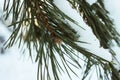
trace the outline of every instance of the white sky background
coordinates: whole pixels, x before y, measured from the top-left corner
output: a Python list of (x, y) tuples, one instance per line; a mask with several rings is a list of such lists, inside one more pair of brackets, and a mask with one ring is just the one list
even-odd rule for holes
[[(0, 80), (36, 80), (37, 66), (37, 64), (31, 62), (31, 60), (30, 60), (28, 55), (23, 56), (23, 55), (18, 52), (19, 50), (18, 51), (15, 47), (8, 50), (7, 50), (5, 55), (0, 55)], [(85, 34), (80, 36), (82, 36), (82, 40), (89, 41), (87, 42), (92, 42), (91, 45), (82, 45), (85, 47), (89, 49), (91, 49), (91, 51), (96, 53), (96, 51), (99, 52), (97, 51), (101, 52), (96, 54), (108, 60), (111, 60), (111, 55), (106, 51), (101, 48), (99, 48), (99, 43), (94, 36), (89, 35), (92, 34), (91, 29), (86, 26), (84, 22), (83, 24), (82, 18), (78, 17), (79, 15), (78, 16), (77, 12), (72, 12), (75, 10), (70, 10), (68, 6), (66, 6), (65, 0), (55, 0), (56, 2), (54, 3), (58, 4), (59, 7), (67, 14), (73, 18), (80, 23), (80, 25), (85, 27), (88, 30), (86, 31), (82, 30), (80, 33), (78, 32), (78, 34), (83, 34)], [(110, 15), (114, 20), (115, 26), (119, 32), (120, 29), (120, 15), (119, 17), (120, 13), (120, 9), (119, 11), (120, 7), (120, 0), (105, 0), (106, 8), (110, 11)], [(9, 35), (10, 34), (1, 22), (0, 23), (0, 35), (5, 35), (6, 37), (6, 39)], [(0, 0), (0, 8), (1, 10), (4, 0)], [(120, 54), (120, 49), (116, 47), (112, 47), (117, 50), (115, 51)], [(91, 4), (96, 0), (86, 0), (89, 1), (91, 2)], [(77, 31), (81, 28), (76, 27), (75, 29), (76, 29)], [(103, 55), (106, 53), (108, 55)], [(120, 58), (118, 58), (119, 60), (120, 62)], [(64, 77), (65, 79), (65, 76)]]

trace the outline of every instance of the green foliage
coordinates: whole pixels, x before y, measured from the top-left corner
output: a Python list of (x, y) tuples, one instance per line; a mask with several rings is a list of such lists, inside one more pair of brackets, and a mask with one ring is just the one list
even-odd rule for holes
[[(66, 72), (71, 80), (72, 80), (71, 76), (69, 72), (71, 71), (74, 75), (79, 76), (71, 67), (71, 64), (75, 68), (76, 68), (80, 69), (82, 64), (76, 59), (80, 59), (80, 56), (75, 52), (77, 52), (86, 58), (82, 60), (85, 62), (85, 68), (84, 75), (82, 80), (84, 80), (91, 70), (91, 69), (94, 65), (98, 70), (99, 68), (98, 74), (98, 78), (100, 78), (103, 80), (108, 80), (110, 79), (109, 75), (111, 75), (111, 67), (109, 66), (109, 62), (102, 58), (93, 54), (86, 49), (83, 48), (76, 44), (76, 42), (78, 42), (82, 43), (82, 41), (78, 41), (79, 36), (75, 30), (73, 28), (68, 22), (69, 21), (79, 26), (76, 21), (75, 21), (61, 11), (53, 2), (53, 0), (22, 0), (12, 0), (14, 1), (9, 0), (5, 0), (4, 5), (5, 19), (7, 19), (11, 13), (12, 15), (12, 22), (10, 26), (8, 27), (13, 26), (14, 30), (7, 43), (6, 47), (8, 48), (12, 46), (17, 42), (19, 42), (19, 48), (22, 44), (22, 43), (27, 45), (27, 47), (29, 50), (30, 57), (32, 58), (32, 54), (36, 54), (32, 52), (32, 48), (33, 49), (37, 52), (35, 61), (38, 62), (38, 80), (60, 80), (60, 73), (65, 72)], [(99, 1), (93, 4), (94, 5), (90, 5), (84, 0), (68, 0), (72, 6), (74, 8), (78, 10), (86, 23), (88, 25), (92, 28), (93, 32), (99, 40), (101, 44), (104, 48), (109, 48), (110, 45), (108, 44), (113, 38), (119, 45), (119, 39), (118, 37), (119, 35), (113, 27), (112, 28), (113, 24), (109, 17), (108, 18), (107, 12), (102, 1), (98, 0)], [(103, 69), (105, 72), (104, 74), (99, 70)], [(68, 61), (67, 59), (71, 60), (72, 62)], [(52, 73), (49, 71), (52, 70)]]
[(108, 12), (105, 8), (103, 2), (103, 0), (97, 0), (97, 2), (96, 2), (91, 5), (87, 2), (84, 0), (67, 0), (72, 4), (73, 8), (74, 8), (78, 10), (79, 10), (80, 15), (83, 17), (85, 23), (92, 28), (93, 32), (95, 35), (99, 40), (102, 47), (106, 48), (110, 48), (110, 43), (113, 43), (110, 41), (115, 40), (117, 43), (119, 47), (120, 45), (120, 38), (119, 40), (120, 35), (115, 29), (113, 26), (113, 22), (112, 21), (108, 15)]

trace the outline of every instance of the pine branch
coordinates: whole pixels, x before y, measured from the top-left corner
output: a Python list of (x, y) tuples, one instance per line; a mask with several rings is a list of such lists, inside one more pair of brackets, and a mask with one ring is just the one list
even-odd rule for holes
[[(72, 19), (59, 9), (53, 2), (53, 0), (22, 0), (12, 0), (14, 1), (9, 0), (5, 0), (4, 6), (5, 18), (6, 19), (10, 16), (11, 11), (12, 13), (12, 22), (10, 26), (13, 26), (14, 30), (12, 34), (8, 40), (7, 43), (6, 47), (8, 48), (13, 46), (19, 39), (19, 48), (22, 44), (26, 45), (29, 50), (30, 57), (32, 57), (32, 49), (33, 49), (37, 52), (35, 61), (38, 62), (38, 80), (60, 80), (60, 76), (59, 78), (60, 73), (65, 72), (67, 73), (70, 79), (72, 79), (69, 73), (71, 71), (74, 75), (78, 76), (75, 71), (73, 71), (70, 65), (74, 66), (76, 68), (80, 69), (82, 64), (76, 59), (80, 58), (81, 57), (75, 53), (78, 52), (84, 56), (87, 60), (82, 60), (85, 62), (86, 66), (85, 72), (83, 78), (84, 80), (91, 70), (92, 65), (100, 66), (98, 65), (101, 64), (102, 69), (106, 71), (105, 76), (106, 78), (110, 73), (110, 68), (105, 67), (110, 65), (106, 64), (110, 62), (100, 57), (93, 54), (86, 49), (83, 48), (76, 44), (76, 42), (81, 42), (77, 40), (79, 37), (77, 33), (73, 28), (68, 22), (69, 21), (77, 25), (78, 25), (77, 22)], [(102, 2), (100, 1), (99, 1), (91, 6), (84, 0), (68, 0), (73, 6), (74, 8), (79, 9), (80, 13), (80, 14), (84, 15), (82, 16), (85, 22), (92, 28), (94, 33), (99, 40), (100, 40), (101, 44), (104, 48), (108, 48), (109, 47), (108, 42), (109, 44), (110, 40), (115, 39), (119, 44), (118, 38), (118, 34), (114, 28), (111, 26), (113, 26), (112, 22), (107, 15), (107, 13)], [(74, 64), (70, 63), (66, 58), (70, 59)], [(61, 64), (59, 62), (58, 57), (60, 58)], [(98, 5), (99, 2), (101, 6)], [(108, 79), (105, 80), (109, 80), (109, 77)], [(50, 71), (51, 69), (52, 73)], [(11, 2), (12, 4), (9, 3)]]
[(100, 42), (101, 46), (105, 48), (110, 48), (110, 44), (113, 43), (110, 41), (115, 40), (119, 47), (120, 45), (120, 38), (119, 40), (120, 35), (113, 26), (114, 26), (112, 21), (108, 15), (108, 12), (105, 8), (103, 2), (103, 0), (97, 0), (97, 2), (95, 2), (95, 3), (91, 5), (87, 2), (84, 0), (67, 0), (72, 4), (73, 8), (74, 8), (78, 10), (79, 10), (80, 15), (82, 16), (85, 23), (92, 28), (93, 32)]

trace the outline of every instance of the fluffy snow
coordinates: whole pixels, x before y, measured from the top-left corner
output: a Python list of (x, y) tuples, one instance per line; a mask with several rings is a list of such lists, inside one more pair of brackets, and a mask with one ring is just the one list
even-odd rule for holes
[[(37, 63), (33, 63), (27, 54), (25, 55), (21, 54), (18, 49), (17, 50), (16, 46), (15, 46), (11, 48), (5, 51), (7, 52), (4, 55), (0, 54), (0, 80), (36, 80), (37, 72)], [(83, 37), (79, 39), (82, 40), (89, 41), (87, 42), (91, 44), (86, 44), (82, 45), (84, 47), (88, 49), (92, 52), (101, 57), (109, 61), (111, 61), (112, 60), (111, 55), (108, 51), (109, 50), (105, 50), (102, 48), (100, 48), (99, 43), (95, 36), (92, 36), (93, 34), (90, 28), (83, 22), (81, 16), (80, 18), (78, 12), (70, 8), (69, 4), (65, 1), (67, 0), (55, 0), (55, 2), (62, 11), (64, 11), (64, 12), (75, 20), (78, 21), (81, 26), (85, 26), (83, 27), (87, 30), (84, 30), (79, 27), (75, 26), (76, 31), (78, 31), (78, 34), (83, 34), (85, 35), (80, 35)], [(105, 0), (106, 6), (106, 8), (110, 11), (110, 15), (114, 20), (115, 25), (118, 30), (120, 30), (120, 26), (119, 28), (120, 22), (120, 15), (119, 17), (120, 11), (120, 4), (119, 6), (120, 1), (118, 0)], [(0, 36), (4, 36), (6, 40), (7, 40), (10, 33), (5, 26), (0, 21)], [(120, 53), (119, 54), (120, 50), (118, 47), (113, 47), (118, 54), (117, 55), (118, 60), (120, 61), (120, 57), (119, 59)], [(2, 7), (4, 0), (0, 0), (0, 9), (1, 11)], [(94, 0), (86, 0), (91, 2), (89, 3), (91, 4), (96, 1)], [(94, 80), (96, 80), (96, 74), (93, 75)], [(67, 79), (66, 78), (63, 74), (63, 79)], [(1, 16), (1, 12), (0, 14)], [(82, 44), (78, 44), (80, 45)], [(76, 80), (76, 78), (74, 79)]]
[(0, 79), (3, 80), (36, 80), (37, 72), (37, 64), (33, 63), (32, 62), (30, 59), (25, 59), (21, 53), (21, 55), (19, 54), (17, 48), (15, 51), (14, 49), (16, 48), (14, 48), (10, 50), (9, 51), (2, 55), (0, 55), (0, 64), (1, 62), (0, 67)]
[[(73, 27), (77, 32), (80, 36), (81, 34), (80, 40), (79, 38), (80, 42), (82, 40), (89, 43), (87, 46), (87, 44), (83, 44), (83, 45), (79, 43), (77, 43), (77, 44), (86, 48), (87, 49), (89, 49), (89, 51), (98, 56), (105, 59), (106, 60), (111, 61), (112, 60), (112, 56), (111, 55), (108, 51), (109, 50), (104, 50), (102, 47), (101, 49), (98, 41), (94, 35), (93, 37), (92, 29), (91, 31), (90, 27), (87, 26), (83, 21), (78, 12), (73, 9), (71, 9), (71, 7), (67, 1), (65, 0), (59, 1), (61, 0), (56, 0), (53, 2), (57, 5), (58, 5), (59, 8), (69, 16), (79, 23), (81, 26), (84, 26), (82, 27), (86, 29), (84, 30), (82, 30), (79, 26), (75, 26), (75, 24)], [(89, 1), (91, 0), (88, 0), (90, 3), (91, 4), (95, 2), (95, 0)], [(60, 4), (64, 5), (66, 6), (61, 6)], [(81, 35), (82, 34), (84, 35)]]

